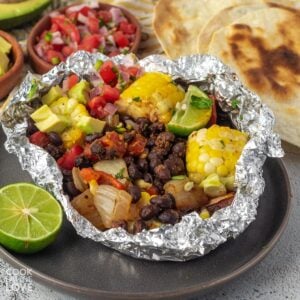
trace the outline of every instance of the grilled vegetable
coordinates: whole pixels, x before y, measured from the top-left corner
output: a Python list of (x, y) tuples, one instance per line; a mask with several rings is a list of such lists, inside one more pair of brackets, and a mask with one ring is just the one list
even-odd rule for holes
[(99, 213), (95, 206), (94, 202), (94, 198), (92, 194), (91, 194), (89, 190), (86, 190), (86, 191), (75, 197), (71, 202), (72, 206), (83, 216), (87, 219), (96, 227), (102, 230), (105, 228)]
[(94, 198), (94, 202), (97, 209), (101, 217), (106, 228), (111, 228), (113, 222), (127, 220), (129, 215), (130, 206), (132, 198), (131, 198), (130, 194), (125, 191), (116, 189), (116, 188), (110, 185), (99, 185)]
[(221, 182), (227, 178), (234, 176), (235, 172), (235, 167), (243, 148), (248, 140), (247, 134), (231, 128), (214, 125), (208, 129), (204, 128), (192, 133), (189, 137), (187, 144), (187, 151), (186, 158), (188, 174), (191, 179), (199, 183), (212, 174), (217, 174), (220, 178)]
[(168, 123), (172, 116), (172, 114), (177, 102), (180, 102), (184, 97), (184, 92), (172, 82), (172, 78), (170, 76), (160, 73), (151, 72), (145, 74), (137, 80), (121, 94), (121, 98), (116, 104), (120, 112), (128, 114), (134, 118), (145, 117), (154, 122), (157, 120), (164, 123)]

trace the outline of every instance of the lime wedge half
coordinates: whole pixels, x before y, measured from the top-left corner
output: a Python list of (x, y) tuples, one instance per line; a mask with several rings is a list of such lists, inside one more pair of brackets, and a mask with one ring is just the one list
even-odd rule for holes
[(44, 248), (54, 241), (62, 224), (63, 213), (59, 204), (55, 198), (49, 193), (43, 189), (32, 184), (24, 183), (16, 183), (0, 188), (0, 244), (7, 248), (19, 253), (34, 253)]

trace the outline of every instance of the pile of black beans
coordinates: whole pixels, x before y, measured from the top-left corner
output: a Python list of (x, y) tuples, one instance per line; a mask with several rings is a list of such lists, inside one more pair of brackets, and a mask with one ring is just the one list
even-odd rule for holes
[[(127, 165), (129, 175), (132, 180), (142, 179), (146, 182), (154, 185), (158, 189), (159, 193), (164, 194), (163, 186), (167, 181), (171, 180), (172, 176), (185, 175), (186, 171), (184, 160), (186, 151), (186, 141), (183, 139), (175, 137), (173, 133), (166, 131), (163, 123), (155, 122), (157, 123), (151, 123), (147, 118), (140, 118), (136, 120), (137, 125), (137, 132), (147, 138), (147, 144), (144, 153), (139, 157), (126, 156), (124, 159)], [(135, 131), (124, 133), (124, 141), (129, 141), (134, 138)]]

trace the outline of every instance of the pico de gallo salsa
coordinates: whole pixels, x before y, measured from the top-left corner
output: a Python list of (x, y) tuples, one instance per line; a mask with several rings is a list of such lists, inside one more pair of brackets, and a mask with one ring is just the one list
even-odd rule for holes
[(63, 61), (73, 53), (79, 50), (84, 50), (90, 52), (100, 52), (108, 56), (113, 56), (128, 53), (132, 46), (136, 38), (137, 26), (131, 22), (124, 14), (120, 8), (116, 7), (112, 7), (109, 9), (103, 8), (98, 4), (88, 5), (82, 4), (68, 7), (63, 13), (57, 12), (50, 13), (50, 19), (51, 25), (49, 29), (43, 31), (41, 35), (37, 38), (37, 42), (34, 48), (39, 57), (51, 64), (56, 65)]

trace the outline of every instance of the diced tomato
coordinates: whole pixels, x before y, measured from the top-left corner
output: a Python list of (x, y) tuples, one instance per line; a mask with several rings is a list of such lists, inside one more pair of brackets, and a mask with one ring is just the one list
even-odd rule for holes
[(135, 78), (137, 75), (140, 69), (138, 68), (140, 67), (131, 66), (133, 67), (128, 67), (127, 70), (127, 72), (130, 76)]
[(61, 52), (62, 52), (63, 47), (64, 45), (53, 44), (52, 46), (54, 51)]
[(89, 14), (90, 11), (91, 13), (92, 9), (90, 7), (86, 6), (84, 6), (80, 11), (80, 13), (84, 15), (84, 16), (88, 16)]
[(119, 30), (126, 34), (134, 34), (136, 31), (136, 27), (135, 25), (130, 23), (126, 21), (121, 21), (123, 22), (120, 22), (119, 26)]
[(70, 20), (65, 17), (61, 15), (59, 15), (59, 16), (51, 18), (52, 22), (57, 25), (60, 30), (65, 34), (71, 38), (74, 42), (79, 43), (80, 39), (80, 34), (78, 29), (75, 24), (73, 24)]
[(70, 89), (79, 82), (79, 77), (75, 74), (70, 75), (67, 79), (67, 83), (68, 89)]
[(127, 151), (129, 155), (137, 156), (141, 155), (144, 151), (147, 141), (142, 135), (138, 134), (136, 134), (133, 140), (133, 141), (130, 142), (127, 148)]
[(89, 182), (93, 180), (96, 180), (98, 184), (108, 184), (120, 190), (125, 190), (125, 185), (124, 185), (111, 175), (105, 172), (101, 171), (97, 171), (91, 168), (84, 168), (80, 170), (80, 175), (84, 181)]
[(115, 41), (117, 45), (121, 48), (125, 47), (129, 45), (129, 41), (127, 37), (126, 36), (122, 31), (116, 31), (113, 35)]
[(87, 26), (90, 32), (93, 33), (98, 33), (99, 31), (99, 21), (96, 17), (90, 16), (88, 19)]
[(147, 189), (146, 192), (150, 194), (151, 196), (154, 195), (158, 195), (159, 194), (159, 190), (153, 185)]
[(40, 131), (38, 131), (34, 133), (29, 137), (29, 141), (33, 144), (34, 144), (43, 148), (47, 146), (49, 143), (49, 138), (48, 134)]
[(74, 145), (69, 151), (65, 152), (65, 154), (57, 160), (58, 165), (63, 169), (71, 170), (75, 165), (75, 159), (83, 152), (83, 148), (79, 145)]
[(113, 63), (110, 61), (105, 61), (101, 67), (99, 72), (102, 78), (106, 84), (111, 84), (112, 86), (112, 82), (113, 82), (117, 79), (117, 75), (115, 71), (112, 69), (115, 67)]
[(69, 19), (70, 19), (72, 23), (76, 24), (77, 23), (78, 13), (79, 12), (72, 12), (67, 15)]
[(101, 137), (100, 140), (103, 146), (108, 149), (113, 150), (115, 151), (117, 156), (119, 157), (123, 157), (126, 152), (126, 146), (124, 141), (119, 134), (114, 131), (110, 132), (106, 132), (105, 136)]
[(98, 34), (94, 34), (92, 35), (88, 35), (84, 37), (80, 44), (78, 48), (81, 50), (85, 50), (90, 52), (94, 49), (96, 49), (99, 47), (101, 39), (101, 36)]
[(59, 28), (57, 24), (53, 24), (53, 22), (50, 29), (51, 32), (56, 32), (60, 29)]
[(104, 97), (100, 96), (97, 96), (95, 97), (88, 102), (88, 107), (92, 110), (96, 110), (100, 107), (104, 107), (105, 103), (106, 105), (106, 99), (105, 101)]
[(117, 50), (115, 50), (111, 52), (110, 52), (108, 56), (111, 57), (115, 56), (120, 54), (120, 51), (116, 49)]
[(112, 103), (119, 99), (120, 95), (120, 93), (118, 89), (109, 85), (104, 85), (103, 89), (103, 93), (102, 95), (105, 100)]
[(60, 52), (53, 50), (48, 50), (46, 54), (47, 60), (48, 62), (52, 63), (53, 59), (59, 59), (59, 61), (64, 61), (64, 57), (63, 56)]
[(102, 10), (101, 9), (98, 13), (99, 18), (105, 23), (109, 23), (112, 19), (112, 16), (110, 12), (108, 11)]
[(74, 51), (74, 49), (70, 46), (64, 46), (62, 49), (62, 54), (66, 57), (70, 56)]

